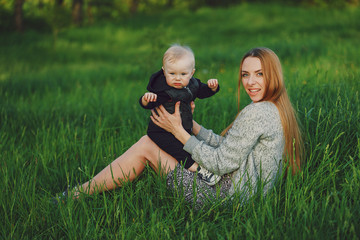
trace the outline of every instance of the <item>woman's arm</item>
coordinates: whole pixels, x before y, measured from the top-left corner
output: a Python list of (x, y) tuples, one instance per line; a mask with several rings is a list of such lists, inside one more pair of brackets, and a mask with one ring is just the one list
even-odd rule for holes
[[(175, 110), (174, 114), (168, 113), (162, 105), (152, 110), (152, 116), (150, 116), (151, 120), (158, 126), (171, 133), (181, 142), (185, 145), (184, 149), (192, 155), (195, 161), (198, 161), (209, 170), (218, 174), (222, 174), (231, 172), (239, 168), (240, 160), (239, 162), (239, 157), (244, 159), (253, 144), (254, 138), (252, 135), (252, 141), (246, 140), (246, 143), (241, 143), (242, 146), (239, 150), (238, 140), (240, 139), (244, 140), (249, 136), (239, 136), (240, 131), (230, 131), (234, 134), (227, 134), (229, 135), (222, 143), (219, 147), (214, 147), (209, 145), (186, 132), (181, 123), (181, 119), (179, 111), (179, 101), (175, 106)], [(199, 128), (198, 124), (195, 124), (195, 133)], [(241, 148), (243, 152), (239, 154)]]
[[(201, 125), (199, 125), (194, 119), (193, 122), (193, 126), (192, 133), (196, 136), (198, 135), (201, 129)], [(194, 114), (195, 106), (195, 104), (193, 100), (190, 104), (191, 108), (192, 114)]]
[[(195, 161), (210, 171), (220, 175), (232, 172), (239, 168), (247, 159), (253, 148), (261, 135), (261, 130), (259, 130), (263, 124), (258, 119), (247, 116), (239, 116), (239, 118), (235, 121), (233, 126), (229, 131), (226, 137), (216, 146), (209, 145), (204, 141), (199, 140), (198, 138), (192, 137), (187, 141), (184, 147), (184, 150), (190, 153)], [(251, 125), (247, 125), (248, 120), (251, 121)]]
[[(151, 118), (155, 124), (171, 133), (180, 141), (184, 144), (184, 149), (191, 154), (194, 160), (207, 169), (212, 172), (221, 175), (232, 172), (239, 168), (242, 164), (246, 162), (249, 157), (253, 158), (255, 156), (249, 156), (255, 146), (258, 142), (260, 138), (264, 138), (264, 144), (274, 136), (266, 136), (271, 132), (275, 132), (271, 134), (282, 133), (282, 129), (273, 129), (281, 125), (276, 106), (270, 105), (272, 103), (266, 103), (252, 104), (243, 109), (241, 113), (234, 122), (233, 126), (222, 140), (218, 146), (212, 146), (187, 133), (182, 127), (178, 102), (175, 108), (175, 113), (171, 115), (161, 106), (156, 109), (160, 115), (156, 115), (155, 111), (152, 112), (153, 116)], [(273, 122), (268, 120), (273, 118)], [(266, 147), (262, 145), (265, 151)]]
[[(208, 130), (203, 127), (194, 120), (193, 121), (193, 127), (192, 132), (199, 140), (203, 140), (204, 141), (208, 144), (215, 147), (216, 146), (218, 146), (223, 139), (223, 137), (215, 134), (212, 130)], [(191, 104), (192, 113), (194, 113), (195, 105), (194, 101), (192, 101)]]
[(215, 147), (219, 146), (219, 144), (223, 141), (224, 137), (221, 136), (216, 134), (211, 130), (203, 127), (194, 121), (193, 122), (193, 132), (197, 139), (204, 142), (209, 145)]
[(195, 136), (197, 136), (199, 133), (201, 129), (201, 125), (199, 125), (194, 119), (193, 121), (193, 127), (192, 131)]
[[(160, 127), (171, 133), (180, 141), (185, 144), (187, 140), (192, 136), (186, 132), (183, 127), (181, 123), (181, 119), (179, 111), (180, 101), (175, 106), (175, 110), (174, 114), (168, 113), (162, 105), (154, 109), (160, 114), (157, 114), (153, 109), (151, 118), (154, 123)], [(223, 137), (215, 134), (210, 130), (205, 129), (199, 124), (193, 120), (193, 127), (192, 132), (197, 138), (214, 147), (218, 146), (222, 141)], [(192, 101), (191, 105), (192, 111), (194, 111), (195, 105)]]
[(276, 106), (271, 103), (265, 102), (264, 103), (252, 104), (243, 109), (234, 122), (233, 126), (222, 140), (216, 147), (206, 143), (193, 136), (188, 140), (184, 146), (184, 150), (190, 153), (195, 161), (210, 171), (220, 175), (231, 172), (252, 161), (251, 159), (269, 159), (274, 160), (274, 155), (278, 160), (278, 155), (282, 155), (283, 149), (279, 143), (282, 136), (281, 120), (280, 120)]
[[(152, 109), (152, 116), (150, 116), (153, 122), (160, 127), (171, 133), (181, 142), (185, 145), (186, 141), (192, 136), (186, 132), (181, 123), (180, 110), (179, 112), (180, 101), (175, 106), (175, 110), (174, 114), (168, 113), (162, 105), (154, 109), (160, 114), (158, 114)], [(215, 147), (219, 145), (223, 138), (223, 137), (215, 134), (210, 130), (204, 128), (193, 119), (193, 127), (192, 131), (195, 136), (199, 139), (212, 146)], [(193, 111), (196, 104), (192, 103), (191, 106)]]

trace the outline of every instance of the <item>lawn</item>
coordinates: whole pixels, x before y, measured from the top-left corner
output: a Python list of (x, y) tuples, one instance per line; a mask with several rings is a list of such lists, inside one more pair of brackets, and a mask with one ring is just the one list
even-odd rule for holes
[[(360, 57), (360, 8), (324, 9), (261, 4), (244, 4), (235, 7), (220, 9), (201, 8), (195, 12), (170, 11), (156, 14), (125, 17), (116, 22), (104, 22), (80, 28), (71, 28), (61, 31), (55, 40), (51, 33), (29, 30), (22, 34), (12, 33), (0, 33), (0, 183), (2, 187), (0, 199), (0, 239), (244, 239), (358, 239), (360, 235), (360, 104), (359, 99)], [(150, 113), (139, 106), (138, 99), (145, 92), (149, 76), (161, 68), (162, 53), (173, 43), (187, 44), (193, 49), (196, 57), (196, 77), (204, 81), (210, 78), (218, 78), (222, 90), (214, 97), (196, 101), (195, 120), (219, 133), (233, 120), (237, 111), (236, 95), (239, 63), (243, 54), (252, 47), (265, 46), (275, 51), (282, 62), (287, 89), (301, 123), (305, 140), (306, 156), (302, 171), (298, 176), (285, 178), (265, 197), (258, 195), (242, 206), (236, 197), (230, 206), (215, 202), (196, 211), (179, 196), (167, 189), (164, 177), (157, 175), (149, 168), (135, 181), (113, 191), (86, 197), (78, 201), (71, 200), (57, 206), (50, 203), (49, 199), (69, 185), (88, 180), (145, 134)], [(250, 102), (248, 98), (243, 92), (240, 103), (242, 108)]]

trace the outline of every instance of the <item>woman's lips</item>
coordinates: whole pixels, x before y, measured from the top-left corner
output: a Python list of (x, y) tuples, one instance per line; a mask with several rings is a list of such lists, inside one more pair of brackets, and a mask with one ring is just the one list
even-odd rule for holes
[(248, 91), (251, 95), (255, 95), (259, 92), (260, 92), (261, 89), (248, 89)]

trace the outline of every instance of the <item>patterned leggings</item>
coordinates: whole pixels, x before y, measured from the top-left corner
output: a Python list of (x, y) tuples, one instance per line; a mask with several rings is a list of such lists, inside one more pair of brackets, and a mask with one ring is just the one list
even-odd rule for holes
[(206, 203), (211, 204), (214, 200), (218, 200), (225, 199), (228, 195), (229, 190), (232, 184), (231, 177), (227, 174), (221, 177), (221, 180), (214, 186), (209, 186), (195, 173), (183, 168), (179, 163), (176, 168), (167, 175), (167, 184), (170, 189), (176, 191), (179, 195), (184, 197), (187, 202), (194, 205), (197, 209)]

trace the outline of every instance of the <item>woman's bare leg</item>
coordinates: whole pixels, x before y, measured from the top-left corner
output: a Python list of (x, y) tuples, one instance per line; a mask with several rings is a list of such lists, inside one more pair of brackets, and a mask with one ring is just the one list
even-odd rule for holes
[[(79, 186), (79, 190), (73, 193), (75, 197), (79, 194), (79, 191), (89, 194), (93, 194), (95, 191), (100, 192), (113, 189), (122, 184), (122, 182), (131, 181), (141, 174), (147, 162), (157, 173), (161, 168), (161, 173), (165, 174), (171, 170), (173, 170), (178, 163), (175, 158), (174, 158), (162, 150), (147, 136), (143, 136), (141, 139), (115, 160), (101, 171), (92, 179)], [(158, 165), (161, 164), (161, 167)]]

